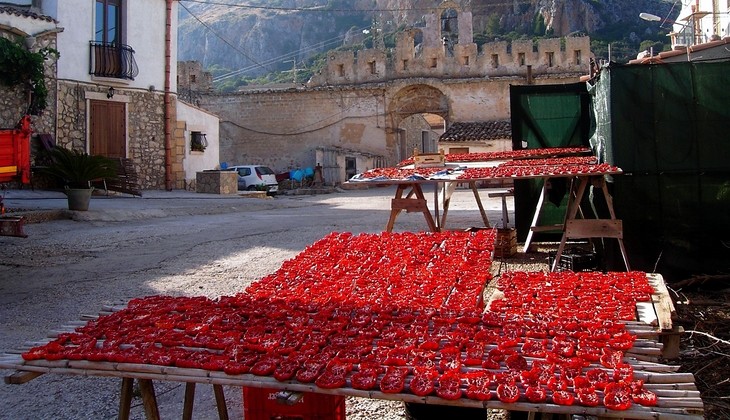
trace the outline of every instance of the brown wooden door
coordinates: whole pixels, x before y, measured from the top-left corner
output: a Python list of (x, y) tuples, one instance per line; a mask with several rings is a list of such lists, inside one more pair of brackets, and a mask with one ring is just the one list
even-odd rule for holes
[(115, 102), (90, 100), (90, 154), (95, 155), (100, 155), (115, 158), (126, 158), (126, 127), (125, 104), (120, 102)]

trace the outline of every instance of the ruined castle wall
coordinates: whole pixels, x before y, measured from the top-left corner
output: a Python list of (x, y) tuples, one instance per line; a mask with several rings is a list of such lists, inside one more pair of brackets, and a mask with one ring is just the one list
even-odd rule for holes
[(362, 50), (355, 54), (351, 51), (329, 53), (327, 67), (309, 81), (308, 86), (313, 87), (375, 82), (385, 82), (404, 78), (423, 77), (455, 78), (476, 77), (496, 77), (525, 74), (529, 67), (534, 76), (573, 73), (589, 74), (590, 39), (586, 37), (570, 37), (562, 39), (516, 40), (509, 43), (501, 41), (483, 44), (480, 52), (474, 43), (459, 43), (453, 47), (453, 53), (448, 51), (444, 45), (426, 40), (432, 31), (423, 31), (423, 43), (416, 46), (413, 42), (418, 30), (411, 30), (400, 34), (397, 40), (397, 46), (390, 59), (384, 52), (376, 50)]

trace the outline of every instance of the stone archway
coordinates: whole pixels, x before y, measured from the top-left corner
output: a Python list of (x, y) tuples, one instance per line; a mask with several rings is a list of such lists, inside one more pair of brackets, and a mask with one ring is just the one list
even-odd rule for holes
[(391, 145), (392, 155), (396, 163), (410, 156), (413, 150), (406, 150), (402, 137), (404, 133), (400, 126), (403, 121), (409, 117), (418, 114), (432, 114), (441, 117), (448, 125), (450, 110), (448, 97), (439, 89), (425, 84), (407, 85), (400, 89), (393, 95), (387, 106), (387, 144)]

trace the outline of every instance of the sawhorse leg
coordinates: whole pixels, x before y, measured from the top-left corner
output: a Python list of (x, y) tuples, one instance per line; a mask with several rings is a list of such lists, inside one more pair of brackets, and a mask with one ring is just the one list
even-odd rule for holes
[[(413, 184), (398, 184), (395, 196), (391, 201), (391, 213), (386, 228), (386, 232), (392, 232), (395, 221), (400, 212), (404, 210), (408, 213), (416, 211), (423, 213), (429, 228), (431, 232), (436, 232), (440, 231), (433, 218), (427, 206), (426, 200), (422, 190), (419, 184), (415, 183)], [(410, 186), (411, 189), (404, 199), (403, 197), (404, 190)]]

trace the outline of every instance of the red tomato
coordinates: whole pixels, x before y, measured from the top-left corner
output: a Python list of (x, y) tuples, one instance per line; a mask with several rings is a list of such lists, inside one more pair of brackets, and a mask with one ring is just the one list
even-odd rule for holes
[(324, 362), (317, 360), (305, 360), (301, 365), (295, 376), (298, 381), (304, 383), (309, 383), (313, 382), (318, 376), (322, 370), (325, 366)]
[(547, 399), (547, 394), (545, 390), (539, 386), (528, 386), (525, 390), (525, 395), (528, 400), (533, 403), (544, 403)]
[(378, 373), (375, 369), (365, 369), (357, 372), (351, 375), (351, 384), (354, 389), (363, 390), (370, 390), (374, 389), (377, 383)]
[(433, 369), (417, 369), (413, 377), (410, 382), (409, 386), (412, 393), (419, 396), (425, 396), (431, 394), (434, 390), (434, 380), (438, 373)]
[(288, 381), (293, 377), (300, 365), (300, 362), (293, 360), (286, 359), (280, 362), (276, 368), (273, 373), (274, 378), (280, 381)]
[(491, 399), (490, 382), (491, 384), (491, 374), (483, 371), (477, 371), (466, 374), (467, 385), (466, 394), (468, 398), (481, 401), (486, 401)]
[(455, 400), (461, 398), (461, 380), (459, 374), (455, 372), (447, 372), (440, 376), (438, 380), (438, 388), (436, 392), (439, 397), (450, 400)]
[(608, 408), (612, 410), (626, 410), (630, 408), (632, 404), (631, 398), (628, 392), (624, 390), (620, 390), (612, 392), (606, 392), (603, 399), (604, 405)]
[(522, 352), (525, 356), (530, 357), (544, 357), (546, 348), (545, 341), (543, 340), (535, 340), (527, 339), (522, 347)]
[(380, 382), (380, 388), (382, 392), (393, 394), (402, 392), (405, 386), (405, 380), (408, 370), (405, 368), (390, 366), (387, 369), (385, 374)]
[(641, 388), (643, 389), (631, 392), (631, 397), (634, 402), (644, 406), (657, 406), (657, 398), (656, 394), (649, 390)]
[(607, 348), (602, 348), (602, 354), (600, 360), (601, 365), (607, 368), (614, 368), (618, 365), (623, 363), (623, 359), (624, 353), (621, 351), (612, 350)]
[(505, 359), (505, 363), (508, 368), (516, 370), (527, 370), (528, 366), (527, 360), (523, 356), (519, 354), (514, 354), (509, 356)]
[(574, 401), (574, 396), (571, 392), (564, 390), (558, 390), (553, 392), (552, 399), (555, 404), (562, 405), (572, 405)]
[(269, 376), (274, 372), (280, 361), (278, 358), (270, 357), (265, 357), (257, 362), (251, 367), (250, 372), (256, 375), (261, 376)]
[(592, 387), (586, 388), (580, 388), (576, 389), (577, 398), (580, 404), (585, 406), (592, 407), (599, 405), (600, 399), (598, 395)]
[(508, 403), (513, 403), (518, 401), (520, 395), (518, 387), (516, 385), (503, 383), (497, 387), (497, 396), (501, 402)]
[(630, 364), (622, 363), (615, 366), (614, 371), (614, 380), (617, 381), (631, 382), (633, 379), (633, 368)]
[(600, 368), (595, 368), (587, 371), (586, 376), (591, 383), (595, 388), (599, 390), (603, 390), (609, 382), (610, 378), (607, 372)]

